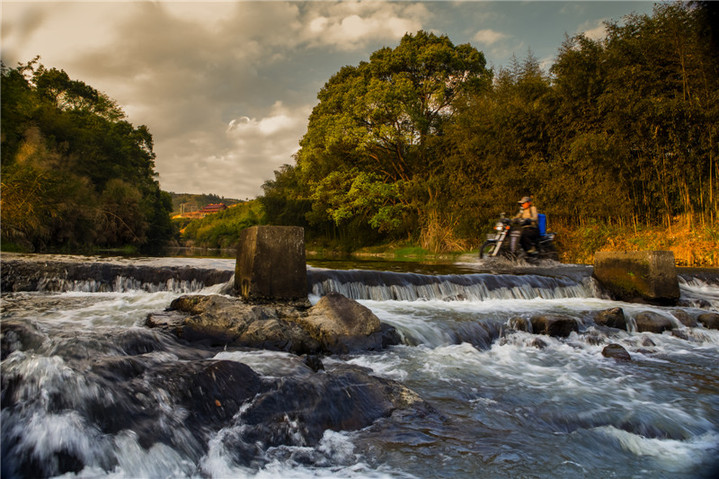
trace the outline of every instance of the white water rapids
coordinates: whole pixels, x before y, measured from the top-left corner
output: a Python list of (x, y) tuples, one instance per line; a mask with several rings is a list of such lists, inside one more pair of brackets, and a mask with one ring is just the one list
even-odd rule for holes
[[(326, 431), (318, 445), (308, 446), (300, 440), (260, 451), (244, 463), (227, 447), (244, 426), (234, 422), (212, 433), (207, 444), (196, 444), (181, 426), (185, 412), (175, 409), (164, 391), (155, 391), (157, 405), (175, 428), (166, 440), (144, 445), (132, 429), (106, 433), (80, 413), (84, 399), (116, 395), (114, 390), (102, 390), (71, 362), (81, 355), (110, 357), (137, 354), (144, 360), (161, 364), (179, 361), (187, 345), (144, 327), (147, 314), (164, 310), (174, 298), (186, 293), (214, 294), (223, 291), (223, 284), (205, 287), (200, 284), (139, 285), (128, 279), (118, 279), (115, 291), (103, 292), (82, 282), (50, 291), (3, 294), (2, 321), (29, 321), (48, 336), (41, 349), (11, 352), (2, 360), (2, 375), (24, 377), (24, 383), (7, 385), (26, 400), (6, 408), (7, 383), (3, 382), (2, 437), (3, 477), (29, 477), (12, 466), (16, 457), (26, 455), (39, 464), (62, 466), (70, 455), (81, 463), (59, 475), (64, 478), (93, 477), (388, 478), (715, 478), (719, 445), (719, 331), (677, 324), (680, 334), (637, 333), (598, 327), (592, 319), (595, 312), (620, 306), (629, 319), (646, 310), (674, 319), (671, 308), (617, 302), (602, 297), (582, 269), (569, 266), (553, 275), (480, 273), (439, 275), (310, 269), (312, 301), (331, 290), (353, 297), (398, 330), (404, 342), (383, 351), (323, 358), (324, 365), (347, 363), (369, 369), (374, 375), (400, 382), (433, 406), (438, 413), (423, 417), (394, 415), (358, 431)], [(227, 349), (207, 357), (245, 363), (263, 377), (302, 377), (313, 373), (296, 356), (281, 352)], [(553, 338), (510, 329), (511, 318), (526, 318), (538, 313), (554, 313), (574, 317), (582, 326), (567, 338)], [(719, 310), (719, 285), (703, 278), (682, 276), (682, 309), (691, 316)], [(602, 349), (610, 343), (620, 344), (630, 353), (631, 361), (621, 362), (602, 356)], [(215, 269), (233, 269), (234, 260), (172, 260)], [(127, 352), (150, 340), (168, 344), (167, 352)], [(51, 406), (56, 396), (65, 396), (62, 410)]]

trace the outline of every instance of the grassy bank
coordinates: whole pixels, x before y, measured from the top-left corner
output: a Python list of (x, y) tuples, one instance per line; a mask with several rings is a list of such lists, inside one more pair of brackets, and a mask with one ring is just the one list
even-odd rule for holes
[[(551, 228), (557, 235), (557, 246), (560, 253), (560, 261), (564, 263), (583, 264), (593, 264), (595, 251), (631, 251), (668, 250), (673, 252), (678, 266), (719, 267), (719, 231), (706, 226), (698, 226), (674, 225), (670, 228), (646, 227), (636, 229), (597, 223), (592, 223), (584, 226), (571, 228), (555, 225)], [(393, 243), (362, 248), (352, 252), (351, 256), (368, 259), (373, 258), (396, 261), (449, 261), (463, 254), (476, 254), (476, 250), (472, 251), (460, 250), (442, 254), (435, 254), (418, 246), (406, 243)], [(308, 244), (308, 256), (339, 257), (348, 256), (347, 252), (337, 248)]]
[(629, 228), (596, 223), (573, 229), (554, 227), (557, 237), (561, 261), (567, 263), (592, 264), (595, 251), (629, 251), (668, 250), (673, 252), (677, 266), (719, 267), (719, 230), (707, 226), (697, 225), (692, 227), (676, 224), (669, 228), (655, 227)]

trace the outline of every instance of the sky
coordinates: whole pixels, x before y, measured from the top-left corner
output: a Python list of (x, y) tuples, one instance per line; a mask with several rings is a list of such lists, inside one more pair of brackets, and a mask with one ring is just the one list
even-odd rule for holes
[(316, 95), (328, 79), (344, 65), (357, 65), (380, 47), (396, 47), (404, 34), (421, 30), (447, 35), (455, 45), (468, 43), (484, 53), (489, 67), (497, 71), (511, 63), (513, 55), (522, 61), (530, 52), (548, 69), (567, 35), (583, 34), (599, 40), (605, 33), (603, 21), (620, 21), (629, 13), (651, 13), (654, 4), (649, 1), (460, 1), (456, 2), (390, 1), (152, 1), (16, 2), (1, 0), (0, 57), (10, 68), (40, 56), (40, 64), (65, 70), (71, 78), (83, 81), (118, 102), (133, 126), (146, 125), (153, 136), (156, 169), (162, 190), (180, 193), (211, 193), (229, 198), (248, 199), (262, 194), (262, 185), (282, 164), (293, 163), (310, 114), (317, 101)]

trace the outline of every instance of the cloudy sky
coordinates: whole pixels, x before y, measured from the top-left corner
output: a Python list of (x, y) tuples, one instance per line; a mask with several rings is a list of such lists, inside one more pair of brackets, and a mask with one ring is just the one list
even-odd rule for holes
[(546, 1), (475, 1), (445, 2), (329, 1), (285, 2), (273, 1), (207, 2), (171, 1), (15, 2), (2, 0), (1, 53), (3, 62), (10, 67), (39, 55), (44, 66), (60, 68), (118, 101), (134, 125), (146, 124), (155, 138), (156, 168), (164, 191), (194, 193), (212, 193), (231, 198), (252, 198), (261, 193), (261, 186), (281, 164), (292, 163), (320, 87), (344, 65), (356, 65), (382, 46), (395, 47), (404, 34), (422, 29), (447, 34), (455, 44), (469, 43), (485, 53), (489, 66), (497, 69), (507, 65), (514, 54), (521, 60), (529, 51), (545, 65), (550, 65), (566, 35), (584, 33), (596, 39), (603, 35), (602, 22), (633, 13), (651, 13), (653, 2), (593, 1), (554, 2)]

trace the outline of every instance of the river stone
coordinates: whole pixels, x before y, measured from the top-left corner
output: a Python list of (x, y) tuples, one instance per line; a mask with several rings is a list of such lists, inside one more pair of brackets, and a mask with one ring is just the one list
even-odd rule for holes
[(235, 346), (291, 352), (298, 355), (309, 354), (338, 354), (362, 350), (377, 350), (402, 342), (399, 333), (392, 326), (381, 324), (378, 318), (366, 307), (337, 293), (330, 293), (309, 310), (286, 303), (266, 304), (251, 304), (237, 298), (215, 295), (202, 296), (196, 295), (179, 297), (171, 303), (169, 310), (148, 315), (145, 325), (167, 331), (183, 339), (212, 347)]
[(293, 301), (306, 301), (308, 290), (304, 236), (304, 228), (289, 226), (254, 226), (240, 231), (239, 243), (235, 271), (235, 290), (244, 300), (252, 302)]
[(285, 304), (265, 305), (250, 304), (235, 298), (216, 295), (200, 296), (179, 297), (171, 303), (169, 311), (150, 314), (145, 322), (148, 327), (156, 327), (166, 330), (187, 341), (203, 343), (208, 346), (219, 347), (225, 346), (248, 347), (291, 352), (297, 354), (317, 354), (321, 352), (320, 344), (311, 337), (292, 317), (302, 314), (302, 310)]
[(661, 334), (664, 331), (674, 329), (674, 323), (668, 318), (655, 312), (647, 311), (638, 313), (635, 317), (636, 326), (638, 332), (648, 332)]
[(624, 347), (618, 344), (612, 343), (614, 344), (607, 345), (602, 351), (602, 355), (609, 358), (614, 358), (615, 360), (626, 361), (631, 361), (631, 357), (627, 351)]
[(620, 329), (626, 330), (626, 320), (622, 308), (617, 307), (600, 311), (595, 314), (594, 320), (597, 325), (605, 326)]
[(514, 317), (509, 320), (509, 327), (514, 330), (526, 332), (531, 332), (531, 322), (525, 318), (519, 317)]
[(663, 305), (676, 305), (679, 299), (680, 293), (674, 258), (672, 251), (646, 251), (642, 252), (596, 252), (594, 261), (593, 276), (599, 283), (615, 300)]
[(691, 317), (686, 311), (679, 309), (675, 310), (672, 310), (671, 313), (677, 320), (687, 327), (696, 327), (699, 325), (696, 319)]
[(358, 350), (382, 350), (383, 338), (382, 328), (379, 318), (367, 308), (356, 302), (334, 291), (321, 298), (317, 304), (309, 310), (307, 315), (295, 319), (315, 340), (321, 344), (323, 349), (332, 353), (342, 354)]
[(702, 324), (705, 328), (710, 329), (719, 329), (719, 314), (715, 313), (702, 313), (697, 317), (697, 321)]
[(33, 321), (11, 320), (2, 321), (0, 328), (0, 341), (1, 359), (5, 360), (7, 356), (16, 351), (25, 351), (38, 349), (43, 343), (47, 337)]
[(536, 334), (542, 334), (557, 337), (568, 337), (573, 331), (578, 333), (578, 326), (577, 321), (573, 318), (560, 315), (547, 314), (543, 315), (536, 315), (531, 318), (532, 331)]

